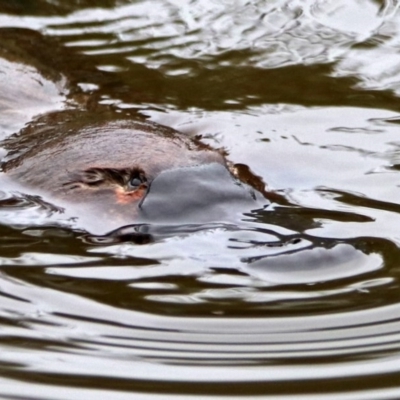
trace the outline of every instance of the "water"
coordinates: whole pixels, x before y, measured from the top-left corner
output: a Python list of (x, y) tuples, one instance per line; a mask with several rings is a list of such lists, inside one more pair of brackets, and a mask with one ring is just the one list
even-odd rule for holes
[[(23, 195), (23, 189), (8, 183), (1, 187), (0, 210), (0, 339), (1, 397), (7, 399), (130, 399), (247, 397), (317, 399), (395, 399), (400, 396), (399, 191), (399, 72), (400, 12), (396, 1), (160, 1), (57, 2), (41, 0), (30, 6), (24, 2), (0, 2), (0, 27), (29, 28), (45, 35), (30, 42), (42, 63), (34, 65), (46, 79), (49, 97), (2, 109), (1, 138), (7, 137), (23, 128), (35, 115), (53, 110), (85, 114), (84, 107), (109, 118), (143, 116), (191, 135), (198, 135), (213, 148), (225, 148), (231, 161), (245, 165), (278, 196), (275, 202), (254, 208), (245, 207), (232, 217), (195, 223), (151, 223), (125, 229), (123, 237), (130, 239), (138, 234), (150, 239), (140, 245), (111, 236), (90, 236), (77, 223), (54, 211), (39, 198)], [(60, 101), (52, 89), (55, 78), (46, 74), (46, 66), (62, 73), (58, 85), (70, 82)]]

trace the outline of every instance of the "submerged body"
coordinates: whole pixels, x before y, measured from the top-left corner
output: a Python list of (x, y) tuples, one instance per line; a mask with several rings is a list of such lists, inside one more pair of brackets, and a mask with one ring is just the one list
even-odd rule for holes
[(47, 54), (49, 48), (55, 51), (55, 46), (38, 33), (27, 29), (9, 28), (0, 28), (0, 141), (8, 135), (17, 132), (36, 115), (62, 109), (68, 93), (68, 82), (61, 73), (57, 71), (52, 64), (55, 56)]

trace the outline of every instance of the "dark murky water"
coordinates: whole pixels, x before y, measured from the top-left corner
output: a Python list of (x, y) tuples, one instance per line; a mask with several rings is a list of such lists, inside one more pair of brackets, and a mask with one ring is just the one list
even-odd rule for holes
[[(83, 107), (108, 118), (143, 116), (191, 135), (200, 135), (206, 144), (227, 149), (230, 161), (243, 164), (288, 202), (278, 202), (255, 208), (244, 206), (234, 217), (182, 224), (149, 223), (127, 228), (123, 235), (151, 235), (152, 241), (139, 245), (102, 236), (92, 237), (64, 215), (52, 212), (36, 196), (24, 196), (21, 188), (4, 180), (0, 195), (0, 366), (1, 372), (0, 397), (6, 399), (108, 399), (191, 398), (256, 395), (263, 398), (336, 399), (395, 399), (400, 397), (400, 190), (399, 90), (400, 71), (400, 12), (397, 1), (173, 1), (0, 1), (1, 44), (22, 49), (19, 57), (39, 75), (28, 71), (30, 93), (47, 90), (43, 98), (26, 96), (14, 79), (15, 61), (2, 53), (0, 84), (7, 88), (0, 97), (1, 139), (8, 138), (39, 114), (63, 109), (84, 116)], [(30, 28), (34, 33), (5, 28)]]

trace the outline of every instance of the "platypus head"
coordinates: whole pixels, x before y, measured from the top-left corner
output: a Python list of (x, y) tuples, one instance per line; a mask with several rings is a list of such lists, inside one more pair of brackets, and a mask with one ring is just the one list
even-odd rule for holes
[[(185, 223), (201, 223), (224, 219), (234, 204), (255, 207), (255, 192), (233, 177), (221, 152), (209, 148), (172, 129), (154, 123), (122, 120), (81, 124), (81, 121), (55, 125), (51, 132), (47, 130), (40, 140), (35, 140), (33, 146), (24, 152), (14, 146), (13, 150), (22, 153), (5, 163), (3, 169), (10, 178), (68, 211), (70, 215), (78, 218), (81, 227), (94, 233), (104, 233), (129, 224), (155, 222), (180, 224)], [(29, 138), (35, 138), (36, 131), (29, 133)], [(26, 144), (17, 136), (16, 143)]]

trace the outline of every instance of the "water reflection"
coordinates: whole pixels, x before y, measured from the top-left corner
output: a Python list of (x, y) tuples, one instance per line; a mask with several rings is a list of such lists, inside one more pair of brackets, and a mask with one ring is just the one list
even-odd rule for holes
[[(383, 69), (379, 83), (371, 84), (370, 74), (376, 74), (377, 68), (368, 60), (379, 59), (382, 53), (386, 57), (395, 51), (397, 19), (397, 3), (389, 1), (381, 5), (372, 1), (333, 2), (323, 1), (306, 3), (289, 1), (255, 2), (236, 1), (229, 4), (210, 1), (175, 2), (160, 0), (148, 7), (146, 2), (123, 3), (111, 10), (100, 8), (86, 10), (83, 3), (75, 12), (63, 17), (28, 17), (22, 20), (9, 14), (0, 15), (0, 26), (29, 26), (57, 37), (69, 47), (89, 57), (99, 70), (113, 74), (121, 82), (110, 89), (105, 81), (99, 92), (105, 102), (122, 108), (167, 107), (198, 107), (209, 110), (247, 107), (255, 104), (282, 103), (313, 105), (358, 105), (399, 110), (392, 92), (394, 87), (387, 83), (385, 76), (393, 77), (392, 66), (395, 62), (381, 64), (379, 68)], [(378, 43), (378, 57), (371, 53), (369, 43)], [(82, 76), (84, 84), (92, 84), (92, 76)], [(363, 90), (353, 87), (358, 80)]]

